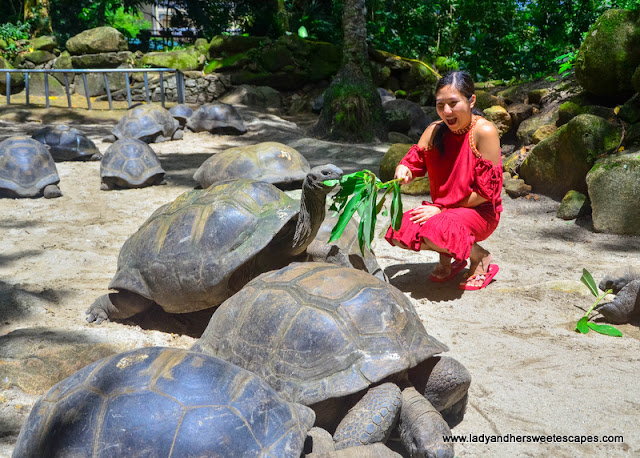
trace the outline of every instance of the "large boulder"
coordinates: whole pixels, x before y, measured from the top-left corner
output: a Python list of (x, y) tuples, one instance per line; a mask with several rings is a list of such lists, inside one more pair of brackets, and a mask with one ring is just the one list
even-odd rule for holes
[(588, 174), (586, 178), (592, 210), (593, 226), (596, 231), (636, 235), (640, 235), (640, 173), (640, 147), (636, 147), (621, 153), (598, 160)]
[(31, 40), (31, 47), (35, 50), (42, 50), (52, 52), (58, 47), (57, 37), (53, 36), (40, 36)]
[(501, 138), (505, 133), (509, 131), (512, 125), (512, 119), (510, 115), (507, 110), (503, 107), (499, 105), (495, 105), (484, 110), (484, 114), (486, 119), (492, 122), (495, 126), (498, 132)]
[(127, 41), (123, 34), (114, 28), (110, 27), (99, 27), (92, 29), (86, 30), (71, 38), (66, 43), (66, 48), (71, 55), (86, 54), (94, 54), (110, 52), (126, 51), (128, 48)]
[(182, 71), (198, 70), (202, 68), (204, 63), (204, 55), (202, 54), (194, 48), (188, 48), (190, 49), (176, 51), (164, 52), (152, 52), (145, 54), (142, 60), (143, 64), (151, 67), (166, 68), (175, 68)]
[[(412, 144), (392, 144), (381, 160), (379, 170), (379, 176), (382, 181), (388, 181), (394, 179), (395, 170), (398, 164), (411, 148)], [(425, 195), (430, 193), (429, 180), (427, 176), (417, 178), (412, 182), (406, 185), (401, 185), (401, 191), (403, 194), (414, 195)]]
[(640, 10), (631, 10), (613, 9), (605, 12), (590, 29), (577, 54), (574, 66), (576, 77), (585, 90), (595, 95), (604, 96), (630, 95), (633, 91), (631, 80), (634, 72), (640, 63)]
[(23, 59), (32, 63), (36, 65), (40, 65), (55, 59), (57, 57), (52, 53), (45, 50), (36, 50), (23, 54), (22, 57)]
[(133, 62), (133, 53), (126, 51), (119, 52), (108, 52), (97, 54), (88, 54), (76, 56), (72, 56), (71, 59), (73, 68), (81, 69), (85, 68), (89, 69), (94, 68), (116, 68)]
[(555, 124), (558, 118), (558, 110), (557, 109), (546, 112), (537, 114), (521, 122), (517, 130), (516, 135), (518, 140), (521, 145), (527, 145), (533, 143), (533, 137), (535, 132), (541, 127), (548, 124)]
[(519, 169), (520, 175), (536, 192), (560, 199), (571, 189), (587, 194), (586, 175), (600, 155), (615, 150), (621, 138), (620, 126), (596, 116), (584, 114), (574, 118), (550, 137), (542, 141), (535, 146)]
[(431, 121), (428, 117), (417, 103), (402, 99), (394, 99), (383, 102), (383, 107), (388, 123), (388, 130), (408, 135), (413, 141), (417, 142)]
[(256, 107), (277, 108), (281, 108), (282, 104), (282, 100), (280, 92), (268, 86), (259, 86), (241, 85), (229, 93), (224, 95), (220, 100), (221, 102), (232, 105), (243, 105)]
[[(10, 83), (12, 90), (20, 88), (24, 85), (24, 73), (11, 73), (10, 79), (11, 83)], [(7, 74), (3, 73), (0, 78), (0, 92), (2, 95), (6, 95), (6, 75)], [(0, 69), (13, 69), (13, 66), (7, 61), (0, 56)]]

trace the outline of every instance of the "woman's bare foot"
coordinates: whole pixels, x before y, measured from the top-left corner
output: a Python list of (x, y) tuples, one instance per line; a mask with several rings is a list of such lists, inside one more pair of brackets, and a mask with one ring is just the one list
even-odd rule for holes
[(452, 259), (450, 256), (446, 256), (441, 254), (439, 262), (434, 268), (431, 273), (430, 277), (437, 279), (443, 279), (448, 277), (451, 273), (451, 265)]
[(490, 253), (486, 250), (485, 250), (476, 243), (474, 243), (471, 250), (470, 257), (470, 264), (468, 273), (466, 275), (466, 280), (460, 284), (460, 286), (481, 287), (485, 280), (492, 258)]

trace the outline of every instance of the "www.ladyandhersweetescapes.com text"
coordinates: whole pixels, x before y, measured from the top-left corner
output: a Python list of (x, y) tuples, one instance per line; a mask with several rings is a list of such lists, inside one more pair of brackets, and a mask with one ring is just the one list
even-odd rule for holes
[(443, 436), (444, 442), (457, 443), (553, 443), (573, 443), (577, 444), (596, 443), (623, 443), (625, 438), (621, 435), (605, 435), (601, 436), (595, 435), (538, 435), (516, 434), (493, 435), (481, 434), (470, 434), (464, 435), (455, 435)]

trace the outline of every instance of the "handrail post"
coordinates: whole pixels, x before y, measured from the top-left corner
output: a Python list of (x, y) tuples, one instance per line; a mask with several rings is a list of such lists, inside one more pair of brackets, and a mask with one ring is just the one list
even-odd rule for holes
[(50, 108), (49, 93), (49, 88), (48, 73), (45, 72), (44, 75), (45, 96), (45, 100), (46, 108)]
[(85, 95), (86, 97), (88, 110), (92, 110), (91, 105), (90, 96), (88, 88), (87, 78), (86, 73), (82, 73), (83, 82), (85, 91)]
[(184, 93), (185, 89), (184, 84), (184, 79), (183, 74), (179, 71), (181, 70), (176, 70), (176, 84), (178, 103), (184, 103)]
[(108, 98), (109, 108), (111, 110), (113, 109), (112, 102), (112, 97), (109, 85), (108, 77), (106, 72), (103, 73), (104, 78), (106, 93)]
[(145, 89), (145, 95), (146, 103), (149, 104), (150, 104), (149, 88), (147, 72), (143, 72), (143, 77)]
[(129, 76), (129, 72), (125, 72), (126, 88), (127, 96), (128, 108), (131, 108), (132, 103), (131, 100), (130, 79)]
[(25, 75), (25, 86), (26, 104), (28, 108), (30, 105), (30, 98), (29, 79), (29, 75), (28, 71)]
[(11, 104), (10, 103), (11, 88), (10, 83), (10, 72), (6, 72), (6, 91), (7, 105)]
[(163, 72), (161, 71), (159, 72), (160, 82), (160, 90), (161, 104), (164, 109), (165, 106), (165, 100), (164, 87)]
[(65, 87), (66, 97), (67, 95), (68, 108), (72, 108), (71, 96), (68, 78), (67, 73), (63, 73)]

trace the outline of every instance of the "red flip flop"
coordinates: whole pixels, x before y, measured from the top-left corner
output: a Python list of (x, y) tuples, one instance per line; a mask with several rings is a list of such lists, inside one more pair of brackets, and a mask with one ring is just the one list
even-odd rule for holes
[(461, 261), (455, 261), (451, 263), (451, 271), (449, 275), (445, 277), (437, 277), (432, 274), (429, 276), (429, 280), (436, 283), (441, 283), (446, 282), (454, 278), (461, 270), (465, 268), (467, 264), (466, 259)]
[[(473, 275), (467, 278), (464, 284), (459, 285), (459, 289), (464, 290), (478, 290), (484, 288), (489, 285), (492, 280), (499, 271), (498, 265), (494, 264), (489, 264), (488, 268), (486, 273)], [(467, 282), (471, 279), (476, 279), (483, 280), (482, 285), (476, 286), (468, 285)]]

